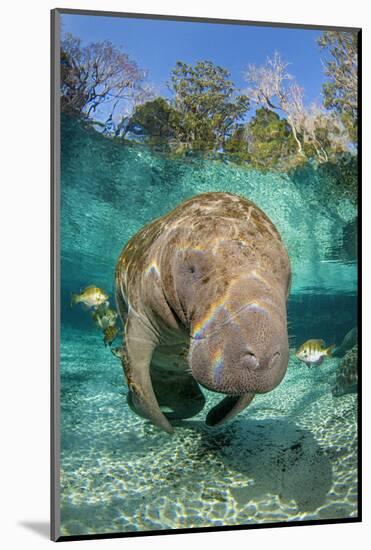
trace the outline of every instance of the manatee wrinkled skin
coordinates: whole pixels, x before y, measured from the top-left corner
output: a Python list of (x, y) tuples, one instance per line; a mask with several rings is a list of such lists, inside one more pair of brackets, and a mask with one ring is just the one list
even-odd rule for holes
[(206, 421), (209, 425), (219, 425), (232, 418), (249, 404), (256, 393), (265, 393), (275, 388), (284, 377), (288, 362), (288, 346), (286, 304), (291, 275), (288, 255), (275, 226), (255, 204), (239, 196), (227, 193), (205, 193), (186, 201), (164, 216), (145, 226), (124, 247), (116, 265), (116, 301), (125, 329), (123, 366), (129, 390), (128, 403), (135, 412), (169, 433), (174, 431), (169, 421), (194, 416), (204, 408), (205, 399), (199, 385), (227, 396), (208, 413)]

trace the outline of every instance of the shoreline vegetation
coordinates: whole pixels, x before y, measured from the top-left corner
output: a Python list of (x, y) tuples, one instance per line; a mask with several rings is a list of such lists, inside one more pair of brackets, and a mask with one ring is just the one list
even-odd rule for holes
[(305, 105), (303, 88), (288, 71), (289, 64), (277, 51), (260, 66), (249, 64), (243, 75), (246, 86), (244, 90), (238, 89), (230, 78), (230, 71), (207, 60), (202, 60), (193, 65), (178, 61), (170, 73), (168, 83), (169, 97), (159, 96), (144, 70), (121, 49), (107, 41), (93, 43), (83, 46), (80, 39), (70, 34), (65, 36), (61, 44), (61, 111), (64, 116), (73, 117), (105, 138), (126, 146), (148, 148), (154, 153), (176, 159), (210, 159), (233, 163), (247, 169), (285, 172), (290, 175), (298, 170), (315, 169), (326, 175), (337, 194), (354, 202), (357, 200), (357, 74), (357, 32), (324, 31), (318, 40), (319, 50), (323, 57), (323, 66), (326, 77), (322, 92), (323, 104)]

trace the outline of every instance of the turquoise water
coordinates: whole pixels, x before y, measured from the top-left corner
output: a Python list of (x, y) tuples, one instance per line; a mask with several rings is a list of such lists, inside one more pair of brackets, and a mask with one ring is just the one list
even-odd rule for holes
[(145, 224), (168, 211), (187, 198), (206, 191), (229, 191), (249, 198), (265, 211), (279, 230), (288, 250), (292, 264), (293, 280), (288, 309), (291, 350), (309, 338), (323, 338), (327, 343), (340, 345), (346, 333), (356, 325), (357, 266), (356, 261), (356, 207), (347, 199), (337, 196), (318, 170), (308, 167), (290, 175), (255, 172), (220, 160), (177, 160), (155, 155), (146, 149), (115, 144), (73, 120), (62, 118), (61, 271), (61, 535), (71, 535), (262, 523), (299, 520), (357, 517), (357, 394), (348, 392), (334, 398), (332, 391), (341, 358), (328, 359), (318, 369), (309, 369), (291, 353), (287, 374), (281, 385), (269, 394), (257, 396), (251, 405), (231, 423), (218, 429), (208, 428), (204, 422), (207, 410), (221, 398), (207, 391), (207, 408), (189, 421), (180, 423), (173, 436), (169, 436), (133, 414), (126, 404), (127, 387), (124, 382), (120, 362), (104, 347), (101, 334), (82, 307), (70, 308), (71, 294), (92, 283), (104, 289), (113, 297), (113, 278), (115, 263), (125, 243)]

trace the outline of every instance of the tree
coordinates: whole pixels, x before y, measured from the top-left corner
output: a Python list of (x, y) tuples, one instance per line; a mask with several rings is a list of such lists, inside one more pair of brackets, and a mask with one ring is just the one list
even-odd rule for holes
[(274, 112), (264, 106), (256, 111), (255, 115), (248, 124), (245, 129), (245, 138), (249, 146), (250, 160), (252, 166), (261, 169), (286, 169), (290, 164), (292, 157), (296, 157), (296, 146), (290, 126), (286, 120), (281, 118)]
[(245, 133), (246, 133), (245, 127), (242, 125), (237, 127), (232, 135), (225, 141), (224, 146), (224, 151), (228, 156), (232, 160), (237, 163), (250, 162), (251, 158), (249, 151), (248, 142), (247, 142)]
[[(319, 162), (326, 162), (333, 147), (337, 150), (341, 148), (346, 151), (347, 145), (347, 137), (345, 129), (336, 115), (327, 112), (314, 104), (309, 108), (304, 107), (303, 96), (303, 90), (294, 79), (292, 75), (287, 72), (288, 62), (282, 60), (279, 53), (275, 52), (272, 58), (268, 57), (265, 65), (258, 67), (250, 64), (245, 74), (245, 78), (248, 84), (247, 94), (250, 99), (260, 106), (273, 112), (279, 112), (283, 113), (289, 125), (296, 144), (297, 154), (305, 159), (310, 150)], [(333, 143), (330, 138), (335, 139)]]
[(75, 68), (72, 60), (67, 52), (62, 49), (60, 58), (61, 68), (61, 107), (62, 111), (71, 114), (81, 114), (88, 100), (88, 96), (84, 88), (79, 82), (78, 72)]
[(106, 123), (112, 120), (118, 107), (124, 110), (140, 96), (143, 101), (148, 95), (145, 84), (146, 73), (139, 69), (136, 63), (129, 59), (128, 55), (123, 52), (108, 41), (92, 43), (82, 47), (81, 40), (68, 33), (61, 44), (61, 108), (64, 112), (81, 116), (85, 118), (102, 117)]
[(303, 149), (307, 158), (315, 158), (321, 163), (326, 162), (338, 154), (347, 152), (349, 143), (349, 135), (339, 117), (334, 113), (330, 113), (322, 108), (313, 103), (310, 107), (301, 111), (298, 115), (296, 123), (303, 145)]
[(177, 62), (176, 66), (172, 71), (169, 87), (174, 94), (173, 106), (181, 115), (177, 129), (177, 140), (182, 143), (186, 149), (203, 150), (212, 150), (216, 151), (222, 148), (226, 139), (232, 135), (238, 125), (238, 121), (242, 120), (249, 107), (249, 99), (244, 95), (238, 95), (238, 90), (229, 78), (230, 74), (227, 69), (215, 65), (209, 61), (200, 61), (194, 66), (181, 62)]
[(318, 40), (318, 44), (327, 56), (325, 60), (325, 74), (330, 80), (323, 85), (324, 101), (325, 107), (333, 110), (339, 114), (348, 131), (350, 136), (354, 143), (357, 143), (358, 91), (358, 66), (357, 43), (357, 32), (331, 31), (325, 31)]
[(283, 60), (278, 52), (274, 52), (273, 58), (268, 57), (265, 65), (258, 67), (254, 65), (249, 65), (245, 75), (245, 79), (248, 84), (247, 94), (250, 99), (260, 106), (273, 111), (280, 110), (285, 114), (292, 131), (292, 133), (297, 145), (298, 154), (304, 156), (301, 143), (297, 135), (297, 129), (294, 122), (294, 116), (302, 104), (302, 90), (295, 82), (292, 75), (286, 71), (289, 63)]
[(174, 108), (170, 106), (166, 100), (161, 97), (152, 100), (138, 106), (128, 121), (125, 130), (125, 134), (130, 133), (144, 137), (150, 146), (165, 148), (169, 147), (175, 139), (176, 133), (176, 129), (180, 123), (180, 115)]

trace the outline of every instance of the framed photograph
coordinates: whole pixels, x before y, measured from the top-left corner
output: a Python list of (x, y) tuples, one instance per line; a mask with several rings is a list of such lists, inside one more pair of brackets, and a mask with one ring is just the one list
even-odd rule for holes
[(52, 535), (54, 541), (361, 521), (360, 482), (360, 262), (358, 248), (360, 225), (360, 97), (361, 29), (58, 9), (52, 11)]

